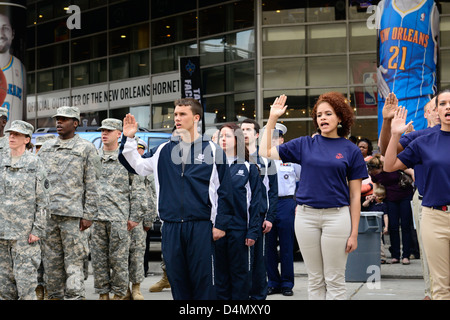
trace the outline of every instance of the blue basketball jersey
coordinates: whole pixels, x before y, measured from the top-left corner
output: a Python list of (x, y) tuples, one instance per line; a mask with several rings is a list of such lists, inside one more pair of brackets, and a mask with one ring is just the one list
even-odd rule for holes
[[(436, 57), (437, 43), (434, 38), (432, 20), (433, 10), (436, 10), (434, 0), (424, 0), (414, 7), (406, 11), (402, 11), (396, 4), (396, 0), (385, 0), (384, 9), (381, 16), (378, 41), (379, 45), (380, 65), (387, 71), (383, 76), (390, 89), (398, 97), (399, 105), (408, 107), (408, 121), (413, 120), (415, 129), (421, 129), (425, 127), (427, 122), (424, 118), (424, 106), (436, 92)], [(383, 107), (385, 98), (379, 95), (379, 117)]]

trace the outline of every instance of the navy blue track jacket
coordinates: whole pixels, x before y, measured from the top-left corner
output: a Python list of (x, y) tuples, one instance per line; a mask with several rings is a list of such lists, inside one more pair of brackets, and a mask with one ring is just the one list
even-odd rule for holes
[(137, 140), (122, 136), (119, 152), (119, 160), (129, 172), (145, 176), (153, 172), (157, 199), (157, 211), (161, 220), (169, 222), (178, 222), (202, 220), (211, 220), (215, 228), (226, 231), (232, 214), (232, 189), (230, 172), (223, 150), (217, 145), (210, 141), (203, 141), (201, 137), (190, 144), (185, 144), (187, 148), (184, 155), (179, 137), (174, 137), (169, 141), (158, 146), (141, 156), (137, 151)]
[(262, 187), (258, 169), (256, 165), (236, 160), (230, 164), (230, 171), (233, 188), (234, 210), (235, 213), (232, 218), (228, 229), (237, 230), (247, 230), (246, 238), (256, 240), (258, 236), (258, 232), (260, 227), (260, 215), (262, 202), (265, 201), (262, 194)]

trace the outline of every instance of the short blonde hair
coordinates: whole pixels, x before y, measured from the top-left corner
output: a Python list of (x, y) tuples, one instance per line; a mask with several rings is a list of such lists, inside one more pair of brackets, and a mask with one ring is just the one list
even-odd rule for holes
[(382, 201), (386, 196), (386, 190), (384, 186), (382, 185), (377, 185), (377, 186), (374, 190), (374, 194), (380, 198)]

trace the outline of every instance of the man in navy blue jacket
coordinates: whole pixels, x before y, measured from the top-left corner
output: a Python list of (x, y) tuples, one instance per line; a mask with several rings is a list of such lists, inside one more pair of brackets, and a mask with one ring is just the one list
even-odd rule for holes
[(197, 130), (202, 108), (198, 101), (190, 98), (175, 100), (174, 118), (176, 129), (176, 136), (141, 156), (137, 153), (135, 135), (138, 125), (133, 115), (127, 113), (123, 125), (123, 137), (120, 148), (119, 161), (131, 172), (145, 176), (153, 172), (157, 199), (157, 210), (160, 218), (163, 222), (162, 233), (162, 252), (166, 265), (167, 276), (171, 286), (173, 298), (177, 300), (203, 300), (216, 298), (214, 282), (214, 241), (224, 236), (232, 213), (232, 190), (230, 173), (223, 150), (210, 141), (203, 141)]

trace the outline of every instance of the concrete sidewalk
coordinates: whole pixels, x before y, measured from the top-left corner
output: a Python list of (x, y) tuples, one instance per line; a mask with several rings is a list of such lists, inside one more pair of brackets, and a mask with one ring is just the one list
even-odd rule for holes
[[(411, 260), (411, 265), (393, 264), (389, 264), (381, 265), (381, 279), (377, 282), (347, 282), (347, 294), (348, 300), (422, 300), (424, 297), (424, 285), (420, 260)], [(286, 297), (280, 294), (268, 296), (267, 300), (307, 300), (307, 277), (305, 265), (302, 261), (295, 261), (294, 266), (295, 280), (294, 295), (290, 297)], [(145, 300), (173, 300), (170, 289), (166, 289), (158, 293), (151, 293), (148, 291), (149, 287), (160, 280), (161, 276), (160, 262), (150, 262), (149, 267), (149, 274), (141, 285), (141, 292), (143, 293)], [(91, 272), (85, 284), (86, 285), (86, 300), (94, 300), (98, 299), (98, 295), (94, 293), (93, 276)]]

